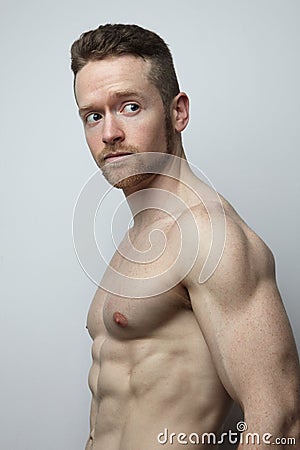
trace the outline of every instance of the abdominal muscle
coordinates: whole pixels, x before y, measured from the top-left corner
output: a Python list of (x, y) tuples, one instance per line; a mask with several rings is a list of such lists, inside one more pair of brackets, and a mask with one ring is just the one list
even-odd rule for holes
[[(93, 395), (94, 411), (91, 426), (91, 436), (86, 450), (153, 450), (164, 448), (177, 449), (183, 448), (177, 439), (178, 433), (184, 433), (188, 436), (192, 433), (200, 434), (218, 431), (229, 409), (231, 402), (216, 373), (207, 347), (192, 311), (185, 311), (178, 314), (175, 320), (155, 331), (155, 334), (144, 338), (122, 340), (108, 335), (95, 337), (93, 347), (93, 363), (89, 377), (89, 384)], [(185, 449), (205, 449), (206, 445), (184, 444)], [(163, 446), (160, 442), (165, 440), (167, 435), (167, 441)], [(162, 432), (161, 438), (159, 443), (158, 436)], [(170, 437), (171, 433), (176, 433), (176, 436)]]

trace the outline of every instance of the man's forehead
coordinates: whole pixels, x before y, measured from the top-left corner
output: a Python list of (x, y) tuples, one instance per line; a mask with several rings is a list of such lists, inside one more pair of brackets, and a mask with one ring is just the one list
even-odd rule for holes
[(135, 78), (136, 80), (140, 79), (147, 80), (151, 66), (150, 62), (140, 57), (136, 57), (132, 55), (120, 55), (122, 56), (107, 57), (103, 59), (90, 61), (80, 69), (76, 76), (76, 84), (82, 80), (87, 81), (99, 82), (109, 80), (120, 77), (127, 79)]
[(124, 56), (106, 58), (102, 60), (90, 61), (77, 73), (75, 80), (75, 91), (78, 101), (80, 96), (92, 95), (97, 92), (108, 92), (116, 97), (120, 97), (130, 93), (134, 93), (138, 95), (142, 95), (145, 86), (151, 84), (148, 76), (151, 65), (149, 61), (146, 61), (139, 57), (135, 57), (131, 55), (122, 55)]

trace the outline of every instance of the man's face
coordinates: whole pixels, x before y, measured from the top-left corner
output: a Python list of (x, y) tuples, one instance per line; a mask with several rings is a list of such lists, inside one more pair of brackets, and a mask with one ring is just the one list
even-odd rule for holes
[[(158, 89), (149, 81), (148, 76), (151, 62), (129, 55), (118, 57), (112, 57), (97, 61), (91, 61), (77, 73), (75, 84), (75, 92), (80, 114), (83, 121), (87, 143), (96, 162), (109, 182), (117, 187), (122, 188), (135, 186), (149, 176), (146, 172), (145, 167), (137, 167), (143, 165), (141, 159), (128, 156), (137, 153), (158, 152), (165, 153), (170, 151), (171, 143), (166, 132), (166, 120), (164, 106)], [(126, 177), (129, 165), (136, 165), (134, 172), (143, 174)]]

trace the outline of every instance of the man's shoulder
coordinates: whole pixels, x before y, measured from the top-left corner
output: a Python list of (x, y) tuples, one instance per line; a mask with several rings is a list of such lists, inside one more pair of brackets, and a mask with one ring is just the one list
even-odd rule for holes
[(229, 203), (223, 197), (219, 196), (220, 201), (200, 202), (183, 211), (176, 223), (185, 239), (182, 248), (183, 253), (189, 254), (197, 249), (197, 254), (193, 265), (187, 277), (188, 281), (203, 283), (209, 280), (213, 283), (221, 284), (229, 282), (242, 283), (246, 278), (256, 283), (264, 277), (274, 277), (274, 259), (271, 250), (255, 231), (250, 228)]

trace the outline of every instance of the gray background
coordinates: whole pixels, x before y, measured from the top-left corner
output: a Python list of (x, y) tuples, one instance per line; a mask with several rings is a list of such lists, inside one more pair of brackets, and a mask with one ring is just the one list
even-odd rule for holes
[(263, 238), (276, 256), (278, 282), (299, 346), (300, 342), (298, 294), (299, 260), (299, 189), (300, 99), (299, 32), (300, 2), (296, 0), (219, 0), (188, 0), (175, 5), (174, 1), (108, 1), (1, 1), (1, 244), (0, 253), (1, 275), (1, 322), (0, 447), (9, 450), (81, 450), (87, 437), (90, 396), (87, 385), (91, 342), (85, 329), (86, 315), (95, 287), (82, 270), (76, 258), (72, 242), (71, 223), (74, 204), (81, 187), (96, 168), (87, 150), (72, 94), (72, 77), (69, 67), (69, 46), (81, 32), (107, 22), (137, 23), (158, 32), (169, 43), (173, 53), (181, 86), (191, 97), (191, 123), (183, 135), (188, 158), (205, 172), (215, 186), (235, 207), (242, 216)]

